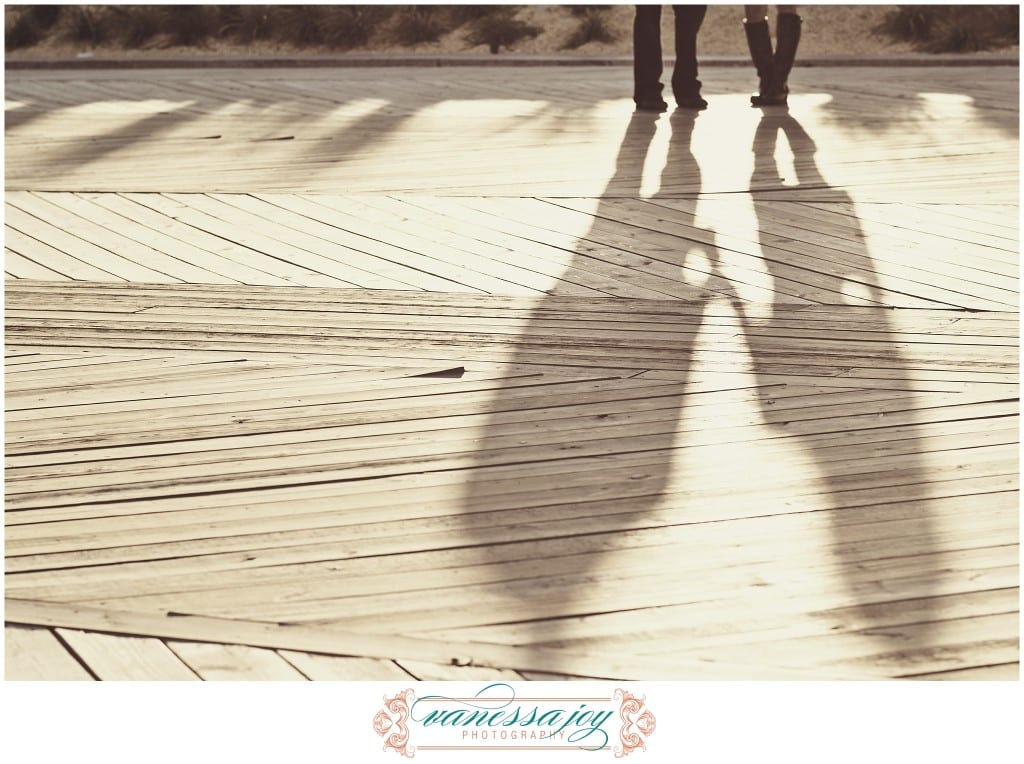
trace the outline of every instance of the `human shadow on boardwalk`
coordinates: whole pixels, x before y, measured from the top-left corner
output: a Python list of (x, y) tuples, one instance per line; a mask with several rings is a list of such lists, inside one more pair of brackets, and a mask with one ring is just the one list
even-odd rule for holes
[[(611, 180), (570, 265), (585, 269), (587, 256), (608, 242), (607, 220), (614, 220), (619, 247), (630, 241), (650, 266), (671, 264), (681, 284), (694, 284), (689, 298), (670, 301), (569, 300), (551, 295), (534, 305), (475, 445), (475, 462), (463, 501), (464, 542), (479, 552), (473, 578), (480, 606), (445, 619), (468, 638), (613, 656), (636, 636), (635, 651), (720, 659), (732, 679), (766, 661), (782, 667), (831, 666), (831, 644), (821, 646), (821, 655), (769, 654), (755, 640), (760, 629), (784, 630), (796, 622), (798, 636), (837, 630), (860, 632), (869, 644), (872, 626), (929, 622), (937, 561), (913, 392), (857, 221), (851, 218), (846, 251), (804, 265), (797, 253), (779, 250), (771, 202), (753, 201), (766, 273), (777, 284), (808, 276), (819, 295), (853, 293), (871, 312), (859, 307), (860, 331), (843, 332), (837, 308), (788, 305), (784, 289), (771, 302), (743, 303), (724, 277), (716, 233), (698, 225), (694, 204), (665, 202), (673, 237), (651, 232), (638, 193), (657, 124), (653, 117), (637, 113), (626, 130)], [(779, 183), (774, 151), (779, 132), (788, 137), (804, 186), (824, 188), (810, 139), (790, 115), (765, 115), (756, 131), (753, 188)], [(750, 491), (746, 474), (759, 471), (730, 455), (731, 441), (741, 446), (750, 431), (755, 440), (784, 441), (802, 456), (795, 490), (787, 468), (762, 480), (767, 496)], [(672, 118), (666, 172), (700, 189), (700, 168), (690, 148), (694, 117), (678, 111)], [(781, 514), (811, 516), (791, 541), (757, 518)], [(738, 400), (760, 414), (760, 422), (745, 420), (729, 407)], [(906, 648), (928, 640), (925, 624), (904, 635)], [(730, 538), (731, 520), (753, 519), (743, 538)], [(727, 370), (746, 369), (748, 382), (713, 374), (717, 363)], [(703, 325), (711, 321), (712, 348), (697, 343)], [(858, 647), (872, 671), (874, 648)], [(535, 670), (544, 662), (539, 656), (526, 662)], [(660, 678), (684, 678), (668, 669)], [(722, 635), (724, 651), (711, 638)], [(853, 374), (848, 384), (835, 377)]]
[[(480, 607), (455, 617), (460, 626), (514, 624), (512, 641), (519, 644), (560, 644), (564, 617), (630, 609), (641, 599), (651, 605), (658, 596), (621, 591), (614, 602), (607, 601), (607, 591), (616, 588), (603, 564), (612, 553), (635, 574), (648, 546), (658, 551), (660, 539), (647, 528), (662, 499), (672, 469), (673, 447), (696, 338), (706, 300), (715, 294), (707, 285), (685, 287), (685, 277), (707, 282), (716, 257), (713, 232), (694, 228), (693, 216), (681, 215), (674, 221), (695, 233), (693, 242), (676, 239), (650, 253), (637, 239), (652, 232), (623, 223), (618, 201), (636, 199), (658, 123), (656, 115), (636, 112), (627, 126), (617, 157), (614, 172), (567, 269), (587, 270), (603, 257), (613, 260), (626, 253), (642, 276), (644, 263), (652, 273), (672, 274), (668, 283), (693, 296), (691, 300), (622, 301), (610, 298), (568, 298), (555, 295), (539, 299), (514, 341), (514, 355), (476, 442), (475, 466), (465, 493), (463, 516), (467, 533), (481, 551), (479, 562), (484, 581)], [(679, 111), (672, 117), (667, 167), (699, 185), (699, 168), (689, 148), (696, 116)], [(666, 379), (641, 379), (636, 376), (653, 367), (668, 371)]]
[[(934, 493), (951, 487), (925, 469), (927, 447), (920, 400), (912, 376), (915, 369), (927, 371), (927, 361), (907, 357), (902, 349), (908, 338), (894, 325), (895, 311), (885, 308), (901, 297), (883, 289), (851, 197), (823, 179), (815, 160), (816, 144), (790, 112), (771, 110), (762, 115), (753, 140), (754, 165), (750, 189), (776, 189), (775, 193), (751, 192), (763, 261), (774, 283), (800, 278), (800, 267), (818, 292), (835, 295), (834, 303), (808, 309), (788, 309), (783, 298), (767, 310), (736, 303), (758, 385), (761, 416), (777, 437), (789, 437), (809, 456), (828, 506), (807, 506), (801, 496), (792, 499), (803, 511), (825, 509), (833, 570), (807, 570), (807, 576), (834, 577), (843, 584), (845, 605), (816, 612), (833, 631), (856, 632), (860, 644), (842, 655), (862, 654), (856, 665), (883, 673), (897, 673), (913, 663), (915, 651), (927, 650), (938, 608), (935, 602), (945, 570), (933, 516)], [(778, 204), (788, 190), (821, 189), (836, 207), (853, 211), (843, 217), (841, 232), (826, 241), (816, 237), (835, 220), (812, 209)], [(771, 384), (782, 376), (791, 385), (810, 384), (813, 389), (802, 409), (780, 410)], [(791, 149), (796, 178), (784, 178), (776, 159), (779, 137), (784, 136)], [(827, 662), (833, 655), (824, 644), (820, 662)], [(872, 629), (884, 638), (872, 644)]]

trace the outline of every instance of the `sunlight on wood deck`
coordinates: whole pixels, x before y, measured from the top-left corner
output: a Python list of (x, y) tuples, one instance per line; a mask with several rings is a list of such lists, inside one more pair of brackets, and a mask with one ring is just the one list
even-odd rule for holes
[(898, 678), (1004, 679), (1018, 676), (1018, 328), (1017, 69), (964, 69), (798, 69), (790, 111), (749, 109), (745, 70), (709, 70), (707, 113), (634, 116), (626, 99), (627, 69), (456, 69), (9, 73), (6, 90), (6, 642), (8, 679)]

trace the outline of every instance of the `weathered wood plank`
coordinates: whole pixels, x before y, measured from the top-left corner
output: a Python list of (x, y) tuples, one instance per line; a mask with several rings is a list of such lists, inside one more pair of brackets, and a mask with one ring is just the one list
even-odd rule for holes
[[(198, 680), (198, 676), (174, 655), (161, 640), (142, 634), (131, 636), (121, 634), (101, 633), (73, 628), (58, 628), (57, 633), (75, 652), (83, 663), (101, 680), (162, 680), (185, 681)], [(18, 623), (18, 616), (9, 611), (7, 616), (10, 621)], [(53, 623), (52, 626), (75, 626), (70, 623), (63, 624)]]
[(408, 680), (412, 678), (411, 674), (403, 669), (394, 661), (377, 658), (349, 657), (326, 655), (288, 650), (278, 650), (279, 654), (311, 680), (346, 681), (385, 681)]
[(92, 676), (78, 661), (57, 638), (51, 630), (44, 628), (35, 628), (13, 625), (6, 625), (4, 631), (5, 655), (5, 677), (6, 681), (51, 680), (67, 681), (78, 680), (93, 680)]
[[(211, 555), (190, 562), (172, 559), (16, 574), (10, 577), (8, 589), (48, 598), (92, 598), (154, 594), (173, 590), (182, 593), (219, 588), (277, 586), (284, 593), (316, 597), (320, 586), (348, 588), (387, 586), (390, 576), (409, 576), (414, 574), (465, 568), (464, 577), (492, 575), (476, 569), (481, 565), (515, 564), (533, 554), (553, 558), (583, 554), (619, 554), (629, 549), (658, 547), (670, 554), (675, 545), (702, 546), (704, 536), (721, 545), (734, 539), (736, 561), (763, 553), (758, 539), (795, 537), (804, 541), (803, 551), (813, 553), (845, 541), (865, 557), (873, 550), (863, 542), (874, 534), (885, 534), (890, 524), (904, 532), (893, 543), (916, 545), (927, 553), (932, 547), (932, 538), (913, 538), (954, 527), (970, 508), (982, 503), (990, 507), (984, 523), (1013, 522), (1013, 476), (951, 483), (946, 490), (933, 490), (944, 498), (908, 500), (895, 491), (886, 502), (828, 510), (805, 502), (796, 513), (779, 499), (777, 512), (758, 520), (749, 509), (732, 518), (722, 518), (720, 512), (685, 512), (689, 503), (685, 495), (664, 510), (651, 510), (647, 498), (603, 499), (584, 494), (581, 506), (565, 505), (573, 517), (551, 518), (552, 499), (530, 511), (516, 511), (523, 502), (518, 495), (501, 499), (506, 509), (441, 522), (427, 515), (423, 537), (406, 540), (400, 531), (403, 512), (390, 512), (395, 519), (376, 533), (361, 531), (359, 514), (385, 513), (372, 503), (355, 505), (351, 540), (356, 551), (371, 543), (391, 554), (380, 557), (358, 553), (314, 555), (312, 550), (292, 550), (291, 559), (267, 552)], [(492, 536), (486, 560), (482, 561), (476, 545)], [(452, 545), (452, 535), (457, 530), (469, 536), (462, 545)], [(1006, 553), (1002, 548), (976, 552), (986, 558)], [(703, 565), (707, 552), (691, 552), (686, 555)], [(803, 557), (777, 562), (778, 568), (800, 563)], [(571, 537), (565, 535), (574, 523), (587, 523)], [(958, 546), (955, 535), (946, 539), (950, 549)], [(516, 530), (528, 522), (531, 534)], [(239, 603), (250, 596), (238, 593)], [(301, 588), (307, 578), (312, 587)], [(431, 538), (426, 529), (437, 529)]]
[(919, 674), (911, 675), (912, 679), (919, 679), (953, 681), (1019, 681), (1020, 671), (1019, 663), (1014, 662), (959, 669), (952, 669), (934, 673)]
[[(149, 635), (145, 637), (117, 637), (123, 639), (158, 642), (154, 637), (293, 650), (331, 655), (352, 655), (393, 659), (409, 658), (447, 665), (453, 663), (545, 670), (598, 678), (629, 678), (646, 675), (662, 678), (723, 676), (724, 671), (737, 676), (787, 678), (833, 675), (828, 669), (814, 672), (755, 666), (725, 666), (699, 660), (682, 662), (672, 658), (654, 661), (618, 656), (578, 656), (555, 650), (522, 650), (483, 643), (463, 644), (393, 636), (356, 634), (339, 630), (189, 616), (157, 616), (116, 612), (60, 604), (8, 599), (4, 602), (6, 617), (10, 623), (60, 627), (71, 633), (73, 629), (94, 629), (121, 635)], [(76, 641), (100, 641), (95, 637), (111, 636), (74, 632)], [(878, 676), (867, 670), (863, 676)]]
[(307, 679), (304, 675), (274, 651), (250, 646), (168, 640), (165, 645), (203, 680), (294, 681)]
[(455, 665), (451, 664), (445, 665), (421, 661), (407, 660), (400, 660), (398, 664), (420, 681), (523, 681), (523, 676), (518, 672), (506, 669), (472, 666)]

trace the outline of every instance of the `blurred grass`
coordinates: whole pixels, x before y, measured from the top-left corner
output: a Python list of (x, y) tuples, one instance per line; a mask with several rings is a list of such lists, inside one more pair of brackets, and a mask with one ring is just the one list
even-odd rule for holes
[(933, 53), (976, 52), (1019, 44), (1019, 5), (918, 5), (914, 6), (900, 6), (887, 14), (876, 30), (897, 39), (913, 43), (920, 50)]
[[(228, 55), (359, 50), (392, 53), (437, 51), (452, 54), (482, 46), (487, 50), (547, 54), (563, 50), (581, 54), (630, 55), (632, 47), (632, 5), (541, 6), (537, 5), (299, 5), (124, 5), (14, 5), (5, 7), (5, 40), (10, 55), (23, 58), (72, 55), (91, 49), (110, 55), (147, 54), (168, 48), (183, 53)], [(800, 6), (805, 25), (800, 55), (860, 54), (865, 55), (919, 51), (975, 51), (1018, 44), (1018, 6)], [(700, 55), (747, 56), (741, 23), (742, 5), (712, 5), (709, 9), (698, 43)], [(672, 13), (664, 13), (662, 35), (669, 51), (672, 32)]]
[(492, 54), (497, 54), (501, 48), (513, 48), (518, 41), (538, 36), (543, 29), (514, 18), (517, 8), (513, 6), (488, 6), (494, 10), (469, 22), (466, 40), (472, 45), (487, 45)]
[(572, 13), (579, 19), (579, 24), (567, 39), (563, 46), (564, 49), (575, 49), (591, 42), (614, 42), (615, 34), (608, 21), (607, 7), (601, 6), (572, 6)]
[(20, 10), (13, 12), (5, 10), (5, 46), (10, 49), (32, 46), (44, 39), (60, 17), (62, 10), (60, 6), (51, 6), (42, 5), (25, 7)]
[(515, 18), (521, 6), (476, 5), (455, 6), (363, 5), (226, 5), (20, 6), (5, 6), (5, 42), (8, 50), (30, 47), (46, 40), (63, 41), (95, 46), (112, 41), (128, 49), (148, 47), (201, 47), (213, 39), (245, 45), (260, 41), (283, 43), (297, 48), (320, 47), (335, 50), (345, 50), (377, 43), (409, 46), (438, 40), (442, 35), (464, 28), (469, 45), (485, 44), (494, 52), (539, 33), (541, 29)]

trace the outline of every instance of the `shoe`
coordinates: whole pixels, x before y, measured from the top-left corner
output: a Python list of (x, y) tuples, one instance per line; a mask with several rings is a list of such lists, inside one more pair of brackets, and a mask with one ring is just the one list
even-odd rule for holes
[(667, 111), (668, 105), (662, 98), (649, 98), (636, 101), (636, 111), (647, 111), (661, 113)]
[(757, 107), (779, 105), (784, 106), (788, 106), (788, 86), (782, 92), (773, 92), (765, 95), (757, 94), (753, 94), (750, 99), (751, 105)]
[(675, 100), (678, 108), (701, 111), (708, 107), (708, 102), (698, 94), (687, 96), (676, 96)]

